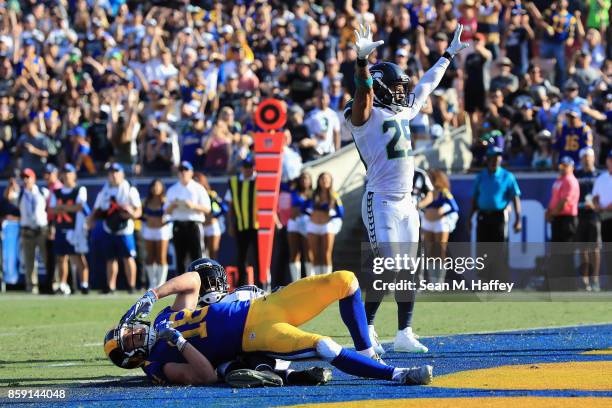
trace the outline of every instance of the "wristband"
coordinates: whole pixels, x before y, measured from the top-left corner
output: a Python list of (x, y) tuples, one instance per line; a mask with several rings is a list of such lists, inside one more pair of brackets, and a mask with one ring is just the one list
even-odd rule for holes
[(450, 62), (453, 58), (453, 56), (447, 51), (445, 51), (442, 56), (443, 57), (449, 60)]
[(373, 86), (373, 78), (369, 76), (367, 79), (357, 78), (359, 77), (354, 77), (354, 79), (356, 87), (361, 87), (371, 89)]
[(357, 66), (362, 67), (366, 67), (368, 64), (367, 59), (363, 58), (358, 58), (356, 61)]
[(178, 350), (182, 352), (187, 343), (187, 340), (183, 337), (181, 336), (177, 341), (176, 346)]

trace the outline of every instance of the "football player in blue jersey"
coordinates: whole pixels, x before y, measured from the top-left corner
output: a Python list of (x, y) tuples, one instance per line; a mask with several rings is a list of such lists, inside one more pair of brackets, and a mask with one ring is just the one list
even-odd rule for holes
[[(270, 357), (291, 360), (314, 358), (325, 360), (346, 373), (362, 377), (384, 379), (408, 385), (428, 385), (432, 379), (432, 366), (398, 368), (386, 365), (374, 358), (358, 282), (352, 271), (340, 271), (327, 275), (309, 277), (295, 282), (274, 293), (256, 299), (214, 303), (203, 307), (197, 306), (200, 293), (201, 279), (197, 271), (203, 268), (222, 267), (215, 262), (205, 258), (193, 262), (189, 269), (194, 272), (187, 272), (148, 292), (126, 313), (117, 327), (107, 333), (104, 343), (105, 352), (114, 364), (123, 368), (141, 368), (154, 383), (191, 384), (211, 384), (218, 380), (216, 367), (245, 353), (264, 353)], [(338, 300), (341, 316), (353, 339), (357, 352), (343, 348), (328, 337), (303, 331), (297, 327), (318, 315), (329, 305)], [(172, 295), (177, 295), (173, 305), (162, 310), (152, 324), (142, 319), (148, 315), (157, 300)]]

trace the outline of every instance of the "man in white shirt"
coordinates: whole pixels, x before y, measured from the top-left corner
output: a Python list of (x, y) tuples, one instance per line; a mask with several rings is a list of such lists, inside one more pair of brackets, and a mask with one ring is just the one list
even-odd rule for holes
[(318, 100), (318, 107), (310, 113), (304, 123), (308, 129), (309, 133), (317, 142), (315, 149), (319, 155), (323, 156), (335, 152), (340, 146), (340, 122), (335, 111), (329, 108), (330, 98), (328, 94), (323, 93)]
[(140, 217), (142, 213), (142, 208), (139, 194), (135, 187), (131, 186), (125, 178), (123, 167), (118, 163), (112, 163), (108, 169), (108, 181), (96, 197), (90, 222), (96, 219), (103, 219), (103, 233), (100, 242), (94, 242), (95, 248), (107, 256), (107, 275), (108, 293), (114, 293), (116, 289), (116, 281), (118, 273), (118, 259), (122, 260), (128, 284), (128, 292), (133, 293), (136, 282), (136, 246), (134, 236), (134, 220)]
[(193, 180), (193, 167), (189, 161), (182, 161), (178, 168), (178, 175), (179, 181), (168, 189), (165, 210), (173, 223), (173, 244), (175, 249), (177, 274), (184, 273), (187, 264), (202, 257), (201, 234), (200, 228), (205, 219), (205, 215), (211, 212), (211, 203), (210, 198), (205, 188)]
[(606, 162), (607, 171), (602, 172), (597, 178), (594, 183), (592, 193), (594, 206), (601, 216), (601, 232), (602, 240), (608, 247), (604, 246), (602, 253), (606, 258), (605, 262), (608, 274), (612, 274), (612, 248), (609, 247), (612, 241), (612, 148), (608, 154)]
[(20, 231), (21, 237), (20, 241), (21, 249), (24, 259), (26, 286), (26, 291), (35, 294), (39, 294), (37, 269), (36, 260), (36, 249), (38, 248), (42, 259), (46, 259), (46, 239), (48, 232), (48, 222), (46, 210), (46, 196), (36, 184), (36, 176), (34, 171), (29, 168), (25, 168), (21, 174), (24, 186), (22, 194), (19, 200), (20, 218)]

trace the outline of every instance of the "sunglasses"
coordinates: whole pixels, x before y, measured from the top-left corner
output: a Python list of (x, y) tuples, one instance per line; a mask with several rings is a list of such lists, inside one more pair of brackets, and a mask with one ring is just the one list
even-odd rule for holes
[(180, 171), (178, 172), (183, 172), (192, 171), (189, 169), (184, 167), (180, 167), (178, 170)]

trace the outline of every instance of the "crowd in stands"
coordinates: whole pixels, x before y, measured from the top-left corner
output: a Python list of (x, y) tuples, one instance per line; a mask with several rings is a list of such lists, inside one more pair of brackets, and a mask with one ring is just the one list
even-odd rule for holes
[[(175, 173), (181, 160), (191, 161), (196, 170), (214, 174), (234, 173), (253, 142), (253, 111), (264, 97), (282, 98), (290, 108), (288, 126), (292, 146), (305, 162), (331, 153), (352, 140), (343, 124), (342, 109), (355, 90), (353, 32), (361, 20), (371, 24), (375, 39), (386, 41), (370, 58), (372, 63), (380, 60), (395, 61), (416, 81), (440, 57), (458, 23), (465, 25), (462, 39), (473, 44), (469, 52), (453, 60), (439, 87), (411, 125), (415, 147), (426, 146), (453, 126), (466, 122), (466, 111), (476, 135), (473, 147), (475, 166), (481, 166), (488, 143), (502, 147), (509, 166), (518, 168), (551, 169), (565, 148), (575, 153), (586, 144), (594, 145), (601, 165), (611, 145), (612, 79), (610, 1), (433, 0), (391, 1), (344, 0), (304, 1), (254, 0), (250, 1), (157, 2), (61, 0), (53, 1), (0, 1), (0, 172), (7, 174), (16, 168), (31, 168), (40, 176), (45, 165), (72, 163), (80, 175), (94, 175), (110, 162), (122, 163), (128, 174)], [(557, 143), (557, 138), (578, 134), (579, 144), (567, 146)], [(569, 125), (566, 113), (574, 111), (579, 120)]]

